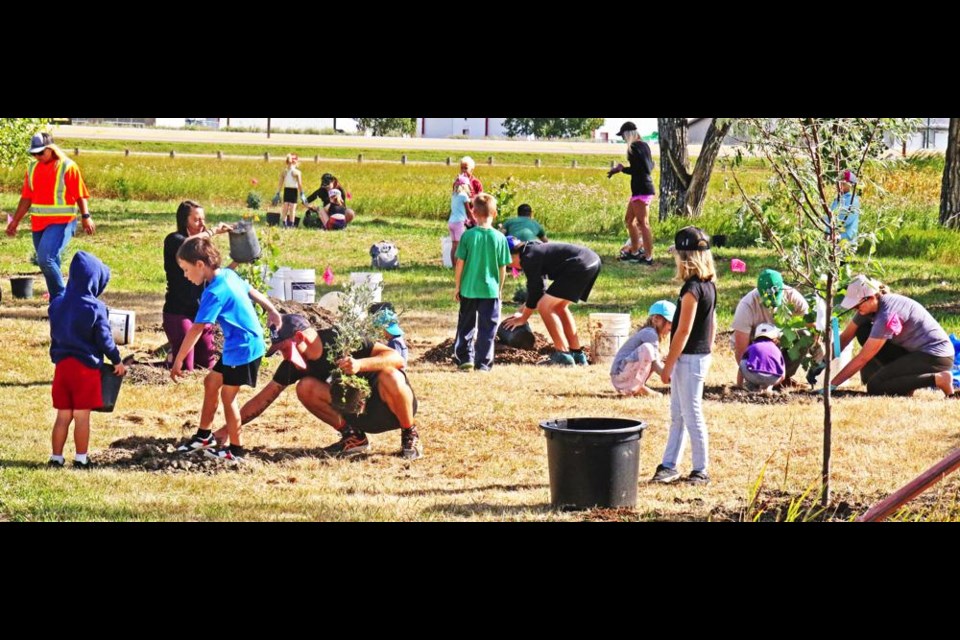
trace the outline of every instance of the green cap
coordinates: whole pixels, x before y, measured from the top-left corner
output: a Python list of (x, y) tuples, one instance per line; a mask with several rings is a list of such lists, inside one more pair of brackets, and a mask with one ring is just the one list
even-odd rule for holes
[(782, 305), (784, 284), (782, 276), (779, 272), (772, 269), (764, 269), (759, 275), (757, 283), (757, 287), (764, 305), (771, 308), (777, 308)]

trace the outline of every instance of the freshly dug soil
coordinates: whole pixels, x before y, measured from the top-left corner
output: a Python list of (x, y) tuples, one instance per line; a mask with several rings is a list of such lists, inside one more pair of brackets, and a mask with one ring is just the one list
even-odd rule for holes
[[(499, 340), (495, 341), (495, 362), (501, 364), (538, 364), (551, 355), (555, 350), (552, 344), (541, 334), (534, 332), (535, 342), (532, 350), (525, 350), (513, 348), (502, 344)], [(454, 353), (454, 339), (450, 338), (436, 345), (425, 352), (419, 360), (423, 362), (438, 364), (451, 364)], [(589, 347), (584, 347), (585, 354), (590, 358)]]

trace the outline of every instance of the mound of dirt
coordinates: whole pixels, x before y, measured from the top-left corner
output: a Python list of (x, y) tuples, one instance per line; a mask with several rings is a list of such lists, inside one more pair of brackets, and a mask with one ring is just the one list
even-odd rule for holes
[[(501, 364), (537, 364), (549, 357), (555, 350), (552, 344), (541, 334), (534, 332), (535, 342), (532, 350), (524, 350), (507, 346), (499, 341), (495, 341), (495, 362)], [(437, 364), (451, 364), (454, 353), (454, 339), (450, 338), (429, 349), (420, 357), (419, 361)], [(584, 347), (585, 354), (590, 358), (589, 347)]]
[(704, 388), (703, 399), (729, 403), (743, 403), (765, 405), (776, 405), (796, 403), (800, 402), (809, 403), (812, 399), (809, 393), (789, 391), (775, 391), (768, 393), (749, 391), (734, 385), (706, 385)]

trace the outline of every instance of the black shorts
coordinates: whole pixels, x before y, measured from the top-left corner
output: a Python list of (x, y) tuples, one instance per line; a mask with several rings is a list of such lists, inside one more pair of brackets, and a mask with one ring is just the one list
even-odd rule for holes
[(601, 263), (599, 259), (595, 263), (577, 268), (572, 264), (547, 288), (546, 293), (553, 296), (576, 303), (587, 301), (601, 268)]
[(283, 202), (286, 203), (296, 204), (297, 202), (298, 188), (284, 188), (283, 193)]
[(259, 370), (262, 358), (258, 358), (246, 364), (235, 366), (230, 366), (223, 364), (222, 356), (214, 366), (212, 370), (223, 375), (223, 384), (230, 386), (247, 386), (256, 387)]
[[(352, 426), (367, 433), (380, 433), (401, 428), (400, 422), (380, 396), (377, 376), (370, 380), (371, 394), (367, 402), (363, 413), (358, 416), (350, 416), (344, 419)], [(418, 403), (414, 393), (413, 404), (413, 415), (417, 413)], [(405, 372), (400, 370), (408, 387), (413, 391)]]

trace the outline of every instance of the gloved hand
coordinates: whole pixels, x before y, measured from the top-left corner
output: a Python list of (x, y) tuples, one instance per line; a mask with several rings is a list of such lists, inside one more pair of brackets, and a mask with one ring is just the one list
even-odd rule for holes
[(300, 199), (302, 204), (306, 206), (307, 204), (307, 198), (305, 194), (301, 193)]
[(824, 362), (820, 362), (812, 366), (811, 366), (806, 375), (806, 379), (808, 383), (812, 388), (816, 383), (816, 378), (825, 370), (826, 366)]
[(279, 205), (281, 197), (279, 192), (277, 192), (272, 199), (271, 202), (272, 205), (275, 206)]

